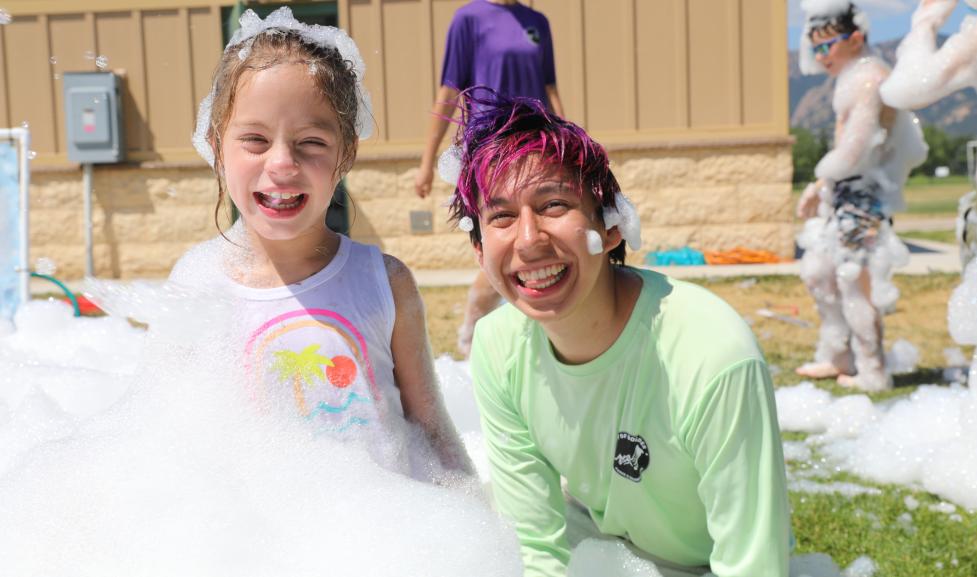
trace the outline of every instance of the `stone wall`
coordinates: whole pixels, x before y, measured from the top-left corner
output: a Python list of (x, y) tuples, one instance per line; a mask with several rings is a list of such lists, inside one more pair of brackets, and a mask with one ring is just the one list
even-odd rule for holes
[[(769, 250), (787, 258), (793, 255), (790, 190), (791, 170), (790, 143), (784, 140), (688, 146), (612, 147), (611, 154), (614, 171), (625, 193), (636, 203), (642, 219), (644, 246), (628, 260), (640, 264), (648, 251), (689, 246), (702, 250), (723, 250), (739, 247)], [(217, 186), (209, 169), (202, 165), (170, 168), (96, 167), (94, 175), (94, 257), (97, 276), (111, 278), (163, 277), (187, 247), (217, 234), (213, 216)], [(350, 216), (352, 238), (377, 244), (415, 269), (469, 269), (477, 266), (467, 235), (445, 223), (452, 188), (436, 179), (431, 197), (419, 200), (412, 191), (417, 160), (410, 158), (363, 157), (346, 180), (353, 201)], [(57, 277), (67, 279), (80, 278), (84, 269), (83, 199), (81, 170), (33, 173), (31, 191), (31, 261), (44, 256), (58, 265)], [(410, 211), (428, 212), (431, 217), (431, 233), (411, 233)]]
[[(638, 208), (643, 223), (643, 249), (627, 257), (630, 263), (641, 264), (649, 251), (689, 246), (701, 250), (726, 250), (738, 247), (768, 250), (787, 258), (794, 256), (791, 195), (792, 166), (790, 144), (785, 139), (766, 143), (748, 142), (721, 145), (625, 147), (611, 148), (612, 166), (622, 188)], [(363, 159), (346, 181), (356, 209), (352, 230), (353, 237), (378, 244), (387, 252), (400, 257), (409, 267), (423, 269), (476, 267), (467, 234), (453, 230), (445, 221), (452, 188), (436, 179), (431, 197), (419, 200), (412, 191), (416, 162)], [(430, 211), (434, 225), (431, 233), (411, 234), (410, 211)]]
[[(96, 276), (108, 278), (146, 278), (165, 277), (176, 260), (192, 245), (217, 234), (214, 218), (217, 186), (210, 169), (205, 167), (167, 168), (163, 169), (95, 166), (93, 178), (93, 251)], [(82, 172), (75, 171), (35, 172), (31, 175), (30, 255), (32, 266), (40, 257), (52, 259), (57, 267), (56, 276), (63, 279), (75, 279), (84, 275), (85, 249)]]

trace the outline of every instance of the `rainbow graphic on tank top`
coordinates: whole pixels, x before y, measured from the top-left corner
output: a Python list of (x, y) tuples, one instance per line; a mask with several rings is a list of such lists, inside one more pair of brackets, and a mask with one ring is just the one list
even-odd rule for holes
[(361, 333), (349, 320), (336, 312), (324, 309), (299, 309), (276, 316), (264, 323), (249, 336), (245, 348), (246, 371), (252, 394), (259, 403), (291, 396), (299, 415), (314, 423), (319, 431), (340, 433), (366, 426), (377, 417), (382, 404), (366, 342)]

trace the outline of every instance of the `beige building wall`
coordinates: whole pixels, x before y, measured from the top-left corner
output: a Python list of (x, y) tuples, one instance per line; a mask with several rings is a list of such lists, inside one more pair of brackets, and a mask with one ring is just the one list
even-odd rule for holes
[[(740, 246), (792, 254), (789, 203), (791, 168), (787, 120), (786, 9), (783, 0), (534, 0), (525, 2), (548, 15), (554, 34), (558, 83), (568, 117), (583, 126), (609, 148), (620, 183), (642, 211), (645, 244), (633, 260), (638, 262), (646, 251), (686, 245), (715, 251)], [(210, 77), (221, 50), (221, 8), (231, 1), (185, 0), (7, 0), (14, 21), (0, 28), (0, 123), (12, 127), (28, 121), (37, 157), (33, 162), (31, 255), (55, 259), (64, 278), (78, 276), (83, 267), (81, 171), (66, 160), (60, 77), (66, 71), (96, 71), (95, 56), (103, 56), (123, 80), (128, 164), (95, 167), (95, 263), (100, 276), (163, 276), (186, 247), (217, 234), (212, 218), (217, 188), (205, 164), (196, 157), (189, 140), (197, 104), (210, 88)], [(366, 83), (373, 96), (377, 136), (362, 144), (360, 158), (347, 183), (355, 204), (352, 237), (377, 244), (416, 268), (467, 268), (475, 265), (466, 237), (444, 223), (450, 188), (439, 184), (431, 198), (420, 200), (413, 195), (413, 180), (439, 76), (445, 37), (451, 16), (465, 0), (337, 0), (340, 23), (356, 40), (367, 63)], [(434, 224), (432, 233), (412, 233), (409, 211), (428, 211)]]

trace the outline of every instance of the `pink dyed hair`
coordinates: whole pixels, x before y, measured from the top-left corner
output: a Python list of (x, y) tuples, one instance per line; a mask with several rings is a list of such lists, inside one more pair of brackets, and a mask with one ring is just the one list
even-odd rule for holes
[[(621, 190), (610, 168), (606, 150), (580, 127), (548, 111), (541, 101), (529, 98), (509, 98), (484, 87), (476, 87), (462, 93), (464, 105), (461, 124), (454, 142), (462, 151), (462, 167), (450, 208), (452, 221), (470, 216), (475, 226), (470, 234), (473, 244), (481, 243), (479, 223), (480, 203), (511, 170), (518, 170), (529, 156), (534, 156), (544, 165), (561, 167), (566, 177), (572, 180), (581, 194), (591, 194), (599, 208), (598, 217), (602, 217), (603, 207), (614, 207), (614, 193)], [(625, 246), (623, 242), (609, 254), (611, 262), (624, 263)]]

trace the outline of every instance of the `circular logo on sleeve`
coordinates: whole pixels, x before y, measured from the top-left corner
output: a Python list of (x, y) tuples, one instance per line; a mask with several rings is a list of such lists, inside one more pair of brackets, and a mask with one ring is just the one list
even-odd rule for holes
[(639, 482), (643, 471), (649, 466), (650, 458), (647, 444), (642, 437), (621, 431), (618, 436), (613, 466), (615, 472), (632, 481)]

